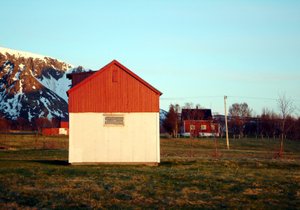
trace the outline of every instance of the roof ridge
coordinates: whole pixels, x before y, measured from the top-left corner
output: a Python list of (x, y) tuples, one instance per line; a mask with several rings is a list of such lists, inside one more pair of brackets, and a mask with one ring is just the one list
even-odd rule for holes
[(118, 66), (124, 70), (132, 76), (138, 80), (149, 88), (153, 90), (155, 92), (161, 95), (162, 95), (162, 93), (151, 85), (136, 74), (130, 70), (126, 67), (116, 60), (113, 60), (114, 63)]
[(100, 74), (104, 71), (105, 71), (108, 66), (112, 65), (116, 65), (122, 69), (130, 75), (146, 86), (153, 91), (160, 95), (162, 95), (162, 93), (151, 85), (144, 80), (133, 72), (116, 60), (114, 59), (109, 63), (105, 65), (105, 66), (101, 68), (93, 74), (85, 79), (81, 82), (76, 85), (67, 91), (68, 96), (69, 94), (77, 89), (95, 77), (99, 74)]

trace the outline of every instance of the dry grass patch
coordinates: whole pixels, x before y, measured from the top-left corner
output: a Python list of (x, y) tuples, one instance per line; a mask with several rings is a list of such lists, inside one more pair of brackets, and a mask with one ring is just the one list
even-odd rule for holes
[(259, 188), (250, 188), (246, 189), (243, 193), (245, 195), (257, 195), (263, 193), (263, 190)]

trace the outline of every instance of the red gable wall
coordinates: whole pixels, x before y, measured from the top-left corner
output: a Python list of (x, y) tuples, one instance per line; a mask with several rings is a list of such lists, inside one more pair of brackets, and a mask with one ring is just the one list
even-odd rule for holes
[[(201, 133), (213, 133), (218, 134), (219, 132), (219, 124), (217, 123), (213, 123), (212, 121), (206, 120), (184, 120), (184, 132), (193, 132), (197, 137), (201, 131)], [(194, 130), (191, 130), (191, 126), (195, 127), (194, 128)], [(202, 130), (201, 127), (201, 126), (204, 126)]]
[(114, 61), (109, 64), (80, 83), (68, 91), (69, 97), (69, 112), (135, 112), (159, 112), (159, 97), (161, 93), (129, 70), (116, 61)]

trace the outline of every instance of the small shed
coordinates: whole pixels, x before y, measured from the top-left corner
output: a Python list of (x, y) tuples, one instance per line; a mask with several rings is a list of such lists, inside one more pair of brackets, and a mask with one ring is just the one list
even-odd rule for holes
[(98, 70), (100, 71), (68, 75), (68, 78), (72, 80), (73, 87), (68, 91), (69, 101), (69, 163), (74, 164), (106, 163), (147, 164), (158, 164), (160, 160), (159, 116), (159, 98), (162, 93), (117, 61), (115, 60)]

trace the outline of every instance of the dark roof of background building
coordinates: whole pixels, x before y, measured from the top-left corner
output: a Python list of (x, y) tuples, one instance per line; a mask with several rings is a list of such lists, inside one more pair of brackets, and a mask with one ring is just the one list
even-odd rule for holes
[(181, 119), (184, 120), (211, 120), (212, 118), (212, 114), (211, 109), (182, 109), (181, 115)]

